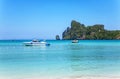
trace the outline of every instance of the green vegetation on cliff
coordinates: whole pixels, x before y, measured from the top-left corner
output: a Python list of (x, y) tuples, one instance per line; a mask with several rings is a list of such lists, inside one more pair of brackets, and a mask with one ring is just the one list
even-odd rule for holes
[(120, 30), (108, 30), (104, 29), (104, 25), (100, 24), (98, 24), (91, 26), (85, 26), (85, 25), (78, 22), (74, 20), (71, 22), (71, 27), (67, 27), (67, 29), (63, 32), (62, 37), (64, 39), (72, 40), (75, 39), (88, 39), (97, 40), (95, 39), (100, 40), (107, 40), (116, 39), (120, 39)]

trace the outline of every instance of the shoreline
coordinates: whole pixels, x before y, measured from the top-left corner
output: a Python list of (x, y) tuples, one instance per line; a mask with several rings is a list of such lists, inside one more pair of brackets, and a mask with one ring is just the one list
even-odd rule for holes
[(120, 76), (72, 76), (64, 77), (66, 76), (62, 77), (54, 77), (49, 76), (45, 77), (23, 77), (25, 78), (21, 77), (11, 77), (13, 78), (7, 77), (0, 77), (0, 79), (120, 79)]

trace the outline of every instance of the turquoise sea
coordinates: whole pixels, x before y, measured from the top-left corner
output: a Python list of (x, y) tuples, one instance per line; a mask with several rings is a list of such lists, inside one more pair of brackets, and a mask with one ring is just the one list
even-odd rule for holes
[(37, 46), (25, 46), (24, 47), (23, 42), (29, 41), (31, 40), (1, 40), (0, 43), (0, 77), (4, 77), (6, 76), (10, 78), (14, 77), (17, 79), (23, 79), (24, 77), (43, 76), (120, 76), (120, 40), (80, 40), (79, 43), (71, 43), (71, 40), (58, 40), (60, 41), (54, 40), (47, 40), (51, 45), (47, 47)]

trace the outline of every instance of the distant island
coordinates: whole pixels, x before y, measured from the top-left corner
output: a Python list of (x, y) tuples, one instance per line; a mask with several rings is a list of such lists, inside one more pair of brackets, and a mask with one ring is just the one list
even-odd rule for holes
[(67, 27), (67, 28), (62, 34), (62, 39), (65, 40), (82, 39), (81, 40), (87, 39), (85, 40), (112, 40), (115, 39), (113, 40), (120, 39), (120, 30), (108, 30), (104, 29), (104, 25), (102, 24), (96, 24), (92, 26), (85, 26), (85, 25), (78, 22), (74, 20), (72, 20), (71, 25), (71, 27)]
[(56, 40), (60, 40), (60, 39), (59, 35), (56, 35)]

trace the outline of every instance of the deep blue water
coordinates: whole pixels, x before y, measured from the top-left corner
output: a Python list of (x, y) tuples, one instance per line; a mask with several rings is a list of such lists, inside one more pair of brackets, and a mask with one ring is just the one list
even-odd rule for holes
[(120, 40), (80, 40), (79, 43), (74, 44), (70, 42), (72, 41), (70, 40), (58, 40), (60, 41), (52, 40), (47, 40), (51, 45), (47, 47), (35, 46), (25, 46), (24, 47), (23, 42), (29, 41), (31, 40), (1, 40), (0, 43), (0, 76), (6, 76), (10, 77), (13, 76), (19, 77), (19, 76), (23, 77), (42, 76), (84, 76), (82, 75), (88, 76), (86, 75), (95, 76), (119, 76), (120, 74)]

